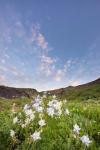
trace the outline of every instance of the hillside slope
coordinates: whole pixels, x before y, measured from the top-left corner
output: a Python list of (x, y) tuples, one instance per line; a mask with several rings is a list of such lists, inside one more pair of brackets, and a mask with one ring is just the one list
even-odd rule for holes
[(99, 78), (96, 80), (82, 85), (74, 86), (76, 87), (71, 86), (64, 88), (54, 90), (46, 92), (51, 95), (53, 94), (57, 95), (62, 98), (67, 98), (69, 100), (79, 99), (81, 100), (90, 99), (94, 98), (92, 99), (100, 99), (100, 78)]
[[(81, 99), (79, 100), (90, 99), (100, 99), (100, 78), (96, 80), (82, 85), (74, 86), (76, 87), (70, 86), (65, 88), (55, 89), (57, 90), (46, 91), (47, 95), (54, 95), (54, 94), (62, 98), (67, 98), (68, 100)], [(0, 86), (0, 97), (3, 98), (9, 99), (20, 98), (25, 98), (23, 97), (31, 98), (37, 95), (38, 94), (44, 95), (42, 94), (45, 92), (38, 92), (37, 90), (28, 88), (15, 88), (3, 86)]]
[(37, 95), (38, 91), (37, 93), (37, 90), (28, 88), (17, 88), (2, 86), (0, 86), (0, 97), (3, 98), (9, 99), (16, 98), (22, 98), (26, 97), (30, 98), (36, 95)]

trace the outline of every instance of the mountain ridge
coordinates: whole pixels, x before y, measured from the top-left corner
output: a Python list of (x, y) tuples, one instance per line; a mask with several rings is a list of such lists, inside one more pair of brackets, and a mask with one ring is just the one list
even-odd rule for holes
[(39, 92), (35, 89), (29, 88), (20, 88), (10, 87), (2, 85), (0, 87), (0, 97), (2, 98), (11, 99), (18, 98), (22, 98), (26, 97), (31, 98), (39, 94), (43, 95), (44, 92), (46, 92), (48, 96), (49, 95), (54, 95), (54, 94), (61, 97), (67, 97), (68, 95), (68, 98), (71, 93), (71, 96), (74, 92), (76, 95), (76, 92), (78, 96), (80, 92), (81, 94), (83, 90), (84, 91), (85, 91), (86, 94), (88, 92), (85, 90), (93, 91), (94, 89), (94, 92), (97, 88), (97, 91), (95, 92), (100, 93), (100, 78), (99, 78), (95, 80), (81, 85), (73, 86), (69, 86), (64, 88), (54, 89), (56, 90), (51, 90)]

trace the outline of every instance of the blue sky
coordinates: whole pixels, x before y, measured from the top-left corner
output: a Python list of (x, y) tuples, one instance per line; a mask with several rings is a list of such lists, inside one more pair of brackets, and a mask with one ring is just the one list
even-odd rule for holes
[(66, 0), (28, 0), (0, 0), (0, 85), (4, 85), (18, 87), (28, 87), (35, 88), (40, 91), (43, 90), (53, 89), (63, 87), (85, 83), (100, 77), (100, 0), (83, 0), (85, 1), (74, 0), (70, 1)]

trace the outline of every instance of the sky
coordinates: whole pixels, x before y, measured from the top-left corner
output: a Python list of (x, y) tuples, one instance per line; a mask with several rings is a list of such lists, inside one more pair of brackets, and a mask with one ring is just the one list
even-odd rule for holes
[(0, 0), (0, 85), (4, 85), (13, 87), (34, 88), (40, 91), (53, 89), (70, 86), (71, 85), (75, 86), (81, 84), (94, 80), (100, 77), (100, 0), (86, 0), (82, 1), (78, 0), (30, 0)]

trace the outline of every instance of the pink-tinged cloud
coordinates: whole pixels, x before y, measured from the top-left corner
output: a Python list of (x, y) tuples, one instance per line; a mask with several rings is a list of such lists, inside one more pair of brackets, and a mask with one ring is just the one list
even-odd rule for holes
[(0, 66), (0, 71), (7, 72), (8, 71), (7, 67), (3, 66)]
[(19, 75), (19, 72), (16, 67), (11, 67), (7, 69), (13, 74), (17, 76)]
[(13, 66), (14, 67), (1, 66), (0, 67), (0, 71), (5, 72), (6, 72), (10, 73), (16, 76), (23, 76), (24, 74), (24, 73), (17, 69), (17, 68)]
[(0, 81), (5, 81), (5, 77), (4, 76), (0, 76)]
[(46, 49), (48, 46), (48, 44), (45, 40), (45, 38), (40, 32), (37, 38), (37, 43), (42, 49)]

